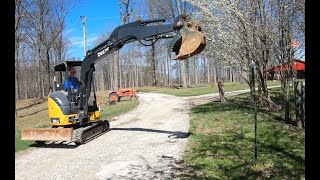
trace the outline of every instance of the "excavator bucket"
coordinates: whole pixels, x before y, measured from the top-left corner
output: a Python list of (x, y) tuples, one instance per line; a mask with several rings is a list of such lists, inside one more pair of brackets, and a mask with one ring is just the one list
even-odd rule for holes
[(71, 141), (73, 136), (73, 128), (26, 128), (22, 130), (22, 140), (26, 140), (43, 141)]
[(171, 43), (171, 51), (175, 52), (176, 56), (173, 58), (176, 60), (183, 60), (200, 53), (205, 47), (206, 45), (206, 40), (203, 34), (201, 25), (197, 22), (193, 21), (190, 21), (186, 23), (186, 25), (181, 28), (180, 33), (175, 37)]

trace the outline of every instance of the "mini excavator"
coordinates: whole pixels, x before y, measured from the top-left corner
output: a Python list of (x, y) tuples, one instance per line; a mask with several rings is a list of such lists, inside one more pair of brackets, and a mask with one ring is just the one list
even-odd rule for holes
[[(100, 106), (97, 100), (95, 90), (94, 77), (95, 65), (98, 61), (102, 60), (111, 53), (121, 48), (126, 44), (137, 41), (144, 45), (146, 42), (153, 43), (160, 39), (173, 38), (169, 46), (169, 51), (174, 52), (175, 54), (174, 60), (183, 60), (200, 53), (206, 47), (206, 40), (203, 34), (201, 25), (197, 22), (190, 20), (188, 15), (184, 14), (172, 19), (139, 20), (117, 27), (111, 34), (108, 39), (92, 49), (86, 52), (86, 55), (83, 61), (66, 61), (54, 66), (55, 73), (59, 73), (61, 76), (54, 76), (54, 89), (48, 96), (48, 108), (51, 128), (26, 128), (22, 130), (22, 140), (31, 140), (37, 143), (43, 143), (49, 141), (65, 141), (74, 142), (77, 144), (83, 144), (89, 139), (109, 130), (110, 126), (108, 120), (102, 120), (100, 116)], [(70, 66), (81, 68), (80, 74), (79, 87), (77, 92), (69, 88), (67, 92), (63, 91), (64, 84), (62, 83), (65, 78), (69, 78), (67, 71)]]

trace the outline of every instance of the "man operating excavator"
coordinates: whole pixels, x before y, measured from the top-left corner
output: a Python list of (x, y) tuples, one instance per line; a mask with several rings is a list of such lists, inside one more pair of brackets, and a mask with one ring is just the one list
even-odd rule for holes
[(65, 81), (64, 86), (64, 90), (67, 91), (68, 91), (70, 88), (72, 92), (76, 92), (78, 91), (79, 81), (77, 77), (75, 76), (77, 72), (76, 68), (74, 67), (69, 67), (68, 72), (69, 72), (69, 76)]

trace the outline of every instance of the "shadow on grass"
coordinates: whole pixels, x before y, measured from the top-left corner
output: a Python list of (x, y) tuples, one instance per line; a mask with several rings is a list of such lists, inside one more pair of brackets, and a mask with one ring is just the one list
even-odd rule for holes
[(196, 113), (204, 114), (213, 112), (217, 112), (235, 110), (243, 110), (250, 111), (253, 109), (253, 105), (251, 105), (250, 100), (249, 98), (245, 97), (239, 97), (235, 98), (229, 98), (228, 97), (227, 102), (214, 101), (210, 103), (203, 105), (197, 106), (197, 107), (192, 109), (192, 113), (198, 114)]
[[(192, 109), (193, 114), (206, 114), (205, 119), (195, 119), (195, 121), (199, 120), (199, 127), (197, 127), (197, 122), (194, 122), (195, 126), (190, 140), (195, 143), (186, 157), (188, 161), (187, 165), (192, 167), (192, 171), (184, 171), (180, 172), (179, 178), (184, 179), (265, 179), (273, 178), (280, 179), (302, 179), (305, 175), (304, 135), (298, 132), (291, 132), (287, 126), (281, 126), (283, 119), (270, 110), (259, 109), (258, 114), (265, 119), (258, 124), (258, 142), (257, 146), (258, 150), (258, 158), (255, 162), (254, 155), (255, 147), (253, 133), (254, 125), (244, 119), (235, 116), (249, 112), (253, 112), (253, 106), (250, 102), (249, 94), (227, 99), (229, 100), (225, 103), (213, 102), (203, 105), (198, 106)], [(203, 125), (203, 121), (207, 121), (222, 112), (226, 112), (229, 116), (224, 120), (219, 123), (214, 125), (214, 128), (218, 128), (222, 122), (221, 128), (225, 128), (219, 133), (210, 130), (211, 127), (207, 127), (208, 133), (202, 133), (201, 129)], [(274, 101), (281, 101), (281, 98), (278, 99), (274, 98)], [(233, 122), (236, 118), (237, 122)]]
[[(228, 98), (226, 102), (222, 103), (218, 100), (212, 102), (192, 109), (192, 113), (197, 114), (215, 113), (218, 112), (232, 111), (234, 110), (241, 111), (249, 113), (254, 113), (254, 105), (251, 101), (249, 92), (244, 94), (236, 97), (230, 98)], [(284, 118), (280, 116), (279, 115), (279, 111), (277, 111), (278, 114), (274, 113), (274, 111), (267, 110), (263, 107), (258, 107), (258, 113), (264, 113), (274, 117), (274, 120), (279, 121), (285, 122)], [(274, 102), (275, 102), (282, 105), (285, 103), (278, 103), (283, 101), (282, 99), (278, 98), (274, 98)]]
[[(305, 164), (304, 158), (291, 152), (294, 148), (294, 146), (287, 146), (277, 145), (259, 141), (258, 144), (258, 162), (254, 161), (254, 138), (244, 138), (240, 133), (234, 132), (232, 133), (228, 133), (224, 136), (212, 135), (209, 137), (200, 137), (199, 140), (200, 145), (199, 145), (193, 149), (194, 153), (190, 155), (189, 159), (198, 163), (192, 166), (193, 173), (182, 173), (180, 176), (181, 179), (251, 179), (267, 178), (266, 179), (273, 177), (283, 179), (300, 179), (301, 176), (304, 176), (305, 170), (304, 168)], [(258, 168), (254, 168), (254, 165), (258, 165)]]

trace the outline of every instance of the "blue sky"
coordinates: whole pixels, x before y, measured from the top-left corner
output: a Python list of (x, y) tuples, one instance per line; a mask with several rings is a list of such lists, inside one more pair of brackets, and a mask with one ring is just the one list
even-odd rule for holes
[[(86, 16), (86, 28), (87, 50), (92, 49), (93, 47), (93, 42), (99, 35), (108, 33), (112, 31), (121, 24), (120, 21), (120, 17), (118, 0), (78, 0), (78, 3), (76, 5), (69, 13), (66, 20), (66, 34), (71, 39), (72, 45), (68, 53), (68, 57), (76, 57), (82, 59), (84, 58), (84, 53), (83, 22), (80, 16)], [(300, 52), (300, 53), (304, 54), (304, 47)], [(301, 57), (303, 61), (305, 56)]]
[(93, 47), (92, 43), (99, 35), (104, 34), (111, 31), (115, 28), (120, 25), (120, 17), (119, 9), (118, 0), (80, 0), (76, 5), (69, 13), (66, 20), (66, 32), (72, 43), (72, 45), (68, 53), (68, 57), (77, 57), (83, 60), (84, 56), (83, 21), (79, 16), (86, 16), (86, 32), (87, 46), (87, 50), (92, 49)]

